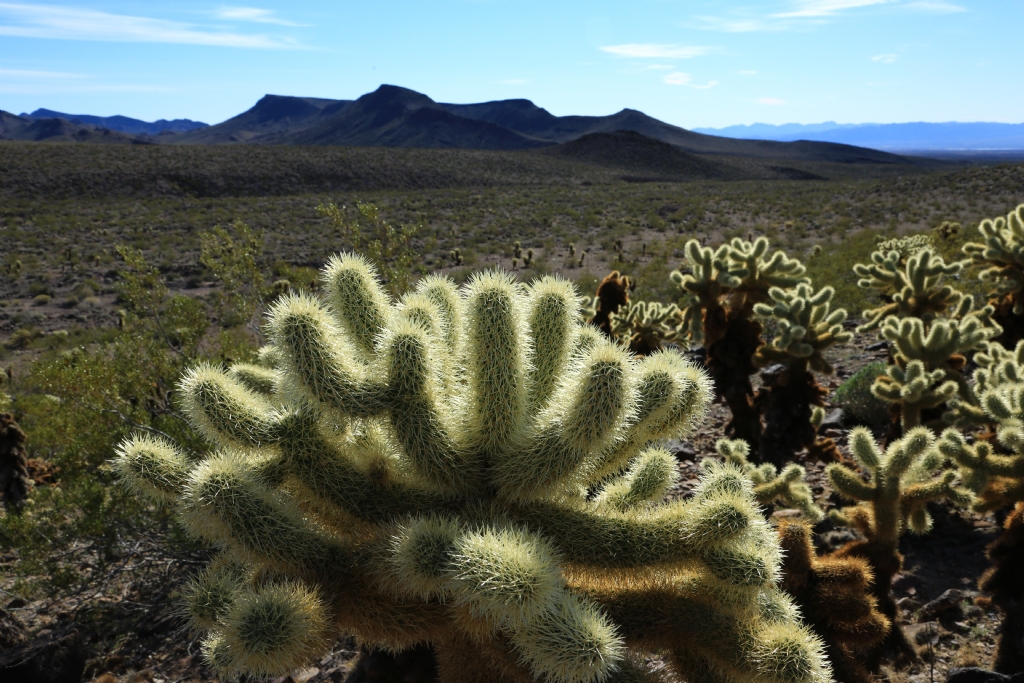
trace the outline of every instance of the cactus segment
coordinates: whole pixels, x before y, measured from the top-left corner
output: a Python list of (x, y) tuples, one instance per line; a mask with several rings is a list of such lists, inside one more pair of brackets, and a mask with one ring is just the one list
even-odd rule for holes
[(135, 434), (118, 447), (114, 467), (126, 486), (161, 504), (171, 504), (181, 496), (191, 465), (187, 458), (172, 444), (164, 439), (144, 434)]
[(368, 360), (375, 350), (377, 337), (387, 326), (390, 304), (388, 297), (379, 283), (379, 277), (375, 267), (370, 261), (356, 254), (342, 254), (331, 258), (321, 272), (321, 278), (328, 293), (330, 302), (338, 324), (343, 328), (364, 360)]

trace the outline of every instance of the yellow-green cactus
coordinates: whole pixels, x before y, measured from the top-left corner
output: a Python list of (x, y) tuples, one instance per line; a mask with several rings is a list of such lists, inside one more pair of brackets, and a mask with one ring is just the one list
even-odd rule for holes
[(681, 329), (694, 344), (702, 342), (707, 352), (706, 362), (718, 392), (730, 407), (732, 418), (726, 426), (726, 434), (748, 441), (755, 450), (759, 447), (761, 433), (760, 415), (753, 405), (754, 393), (749, 377), (756, 371), (752, 357), (761, 344), (762, 325), (753, 318), (755, 304), (769, 302), (769, 291), (774, 287), (785, 289), (810, 281), (804, 276), (805, 268), (797, 259), (790, 258), (778, 250), (768, 257), (769, 241), (763, 237), (751, 242), (737, 238), (715, 249), (703, 247), (694, 239), (684, 245), (691, 272), (674, 271), (670, 278), (681, 288), (684, 301)]
[(628, 344), (631, 352), (641, 356), (647, 356), (661, 349), (663, 343), (678, 341), (681, 337), (681, 312), (675, 304), (664, 305), (656, 302), (634, 301), (627, 303), (625, 310), (621, 309), (609, 316), (612, 336)]
[(993, 307), (987, 306), (979, 311), (972, 311), (973, 299), (969, 296), (962, 296), (951, 318), (935, 318), (928, 324), (916, 317), (900, 318), (891, 315), (882, 326), (881, 335), (892, 343), (892, 360), (886, 375), (878, 376), (871, 390), (878, 397), (900, 405), (903, 429), (908, 430), (922, 423), (922, 410), (940, 407), (956, 395), (969, 400), (970, 392), (962, 373), (966, 361), (963, 354), (981, 348), (1002, 331), (991, 318)]
[(1024, 203), (1003, 217), (982, 220), (977, 229), (984, 239), (983, 243), (972, 242), (964, 245), (963, 252), (976, 265), (985, 267), (978, 276), (992, 286), (988, 301), (996, 308), (995, 319), (1006, 330), (999, 340), (1009, 347), (1024, 337)]
[(810, 284), (800, 283), (793, 288), (785, 289), (776, 287), (768, 290), (774, 304), (756, 304), (754, 310), (759, 316), (772, 316), (779, 334), (759, 347), (753, 359), (755, 366), (763, 368), (773, 363), (783, 363), (783, 369), (777, 373), (763, 373), (764, 387), (758, 394), (756, 402), (765, 421), (765, 428), (760, 445), (761, 459), (781, 465), (790, 460), (803, 448), (814, 449), (827, 458), (830, 450), (822, 439), (819, 444), (816, 427), (812, 423), (812, 409), (823, 405), (826, 392), (817, 382), (813, 373), (831, 374), (834, 370), (822, 354), (829, 347), (852, 340), (852, 333), (842, 330), (847, 313), (843, 308), (829, 312), (834, 289), (826, 287), (815, 293)]
[(780, 471), (774, 464), (766, 463), (758, 466), (749, 462), (749, 446), (745, 441), (721, 439), (716, 442), (716, 451), (729, 463), (736, 465), (753, 484), (753, 493), (756, 501), (763, 505), (775, 504), (788, 508), (800, 510), (806, 519), (816, 523), (824, 518), (824, 512), (814, 503), (812, 491), (806, 482), (806, 470), (796, 463), (790, 463)]
[[(849, 437), (850, 449), (861, 469), (859, 473), (842, 464), (831, 464), (826, 472), (834, 489), (842, 496), (855, 502), (853, 506), (831, 510), (828, 515), (836, 524), (858, 528), (866, 540), (850, 542), (834, 554), (838, 557), (862, 557), (870, 563), (875, 575), (875, 597), (884, 616), (895, 625), (897, 610), (889, 591), (892, 578), (901, 568), (902, 558), (898, 550), (898, 539), (905, 530), (923, 534), (931, 528), (932, 520), (927, 509), (927, 503), (945, 499), (959, 505), (969, 504), (972, 500), (970, 493), (955, 486), (956, 472), (945, 468), (946, 458), (936, 446), (935, 436), (924, 426), (913, 429), (882, 452), (867, 429), (860, 426), (851, 431)], [(914, 651), (898, 627), (894, 626), (883, 646), (906, 657), (914, 658)]]
[(937, 316), (943, 315), (948, 308), (957, 306), (964, 295), (950, 285), (943, 284), (945, 277), (958, 275), (966, 264), (966, 261), (947, 263), (929, 247), (923, 247), (915, 250), (879, 249), (871, 254), (871, 264), (854, 264), (854, 272), (862, 279), (857, 283), (861, 288), (879, 290), (887, 300), (882, 306), (862, 312), (867, 321), (857, 331), (866, 331), (878, 328), (891, 316), (901, 318), (916, 317), (928, 324)]
[[(442, 681), (543, 679), (555, 683), (655, 680), (635, 665), (639, 653), (659, 648), (677, 653), (683, 677), (710, 672), (718, 679), (781, 683), (825, 683), (830, 675), (819, 644), (775, 585), (780, 560), (777, 541), (756, 507), (751, 486), (735, 466), (711, 468), (690, 501), (663, 502), (662, 495), (676, 474), (669, 455), (656, 442), (691, 430), (711, 399), (707, 376), (676, 353), (664, 351), (639, 360), (577, 320), (579, 300), (571, 283), (547, 277), (525, 288), (503, 273), (479, 274), (460, 290), (447, 280), (430, 277), (397, 304), (388, 299), (365, 260), (348, 254), (332, 260), (322, 274), (328, 302), (301, 293), (284, 297), (274, 306), (267, 324), (278, 361), (273, 395), (261, 395), (220, 369), (202, 365), (185, 376), (181, 388), (188, 417), (215, 448), (210, 457), (194, 462), (170, 444), (141, 436), (123, 444), (116, 464), (128, 483), (155, 500), (175, 504), (190, 532), (223, 548), (224, 566), (242, 566), (241, 572), (210, 569), (200, 577), (188, 603), (196, 626), (210, 628), (204, 651), (213, 666), (228, 672), (285, 674), (341, 631), (354, 634), (365, 644), (400, 650), (421, 642), (434, 644)], [(671, 628), (647, 616), (653, 604)], [(481, 656), (465, 658), (467, 646)]]

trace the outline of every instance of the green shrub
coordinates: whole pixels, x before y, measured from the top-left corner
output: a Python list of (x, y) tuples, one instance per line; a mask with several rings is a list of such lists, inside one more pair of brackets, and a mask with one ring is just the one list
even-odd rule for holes
[(862, 368), (844, 382), (836, 391), (833, 396), (833, 403), (842, 408), (845, 413), (858, 423), (870, 426), (883, 426), (888, 420), (888, 403), (874, 395), (871, 390), (872, 385), (877, 377), (886, 374), (887, 366), (882, 362), (874, 362)]
[(42, 306), (46, 305), (50, 303), (52, 298), (49, 294), (40, 294), (33, 297), (32, 301), (33, 305), (38, 306)]

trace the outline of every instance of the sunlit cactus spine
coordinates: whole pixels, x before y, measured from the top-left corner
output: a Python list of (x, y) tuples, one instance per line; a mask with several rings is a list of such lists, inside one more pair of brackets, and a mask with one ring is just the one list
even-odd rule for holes
[(783, 520), (778, 529), (780, 544), (784, 554), (782, 588), (798, 605), (804, 618), (825, 643), (835, 679), (842, 683), (868, 683), (874, 679), (861, 660), (863, 656), (880, 643), (889, 631), (892, 623), (877, 609), (877, 602), (872, 594), (873, 574), (868, 561), (857, 557), (818, 556), (814, 551), (809, 524)]
[(973, 264), (983, 268), (978, 277), (991, 285), (988, 303), (996, 309), (993, 318), (1004, 330), (998, 340), (1009, 348), (1024, 338), (1024, 204), (1020, 204), (1004, 217), (982, 220), (978, 227), (984, 243), (971, 242), (963, 246), (963, 251)]
[(789, 463), (780, 472), (774, 464), (766, 463), (758, 466), (749, 462), (749, 446), (745, 441), (721, 439), (716, 442), (716, 451), (729, 463), (737, 466), (752, 483), (755, 500), (762, 505), (776, 505), (801, 511), (806, 519), (816, 523), (824, 518), (824, 512), (814, 503), (812, 491), (806, 482), (806, 470), (796, 463)]
[(891, 315), (900, 318), (920, 318), (927, 324), (950, 308), (959, 304), (964, 294), (945, 282), (946, 277), (958, 275), (966, 264), (965, 260), (947, 264), (934, 250), (927, 239), (921, 244), (910, 244), (906, 238), (881, 243), (871, 255), (871, 264), (854, 264), (854, 273), (859, 277), (858, 286), (868, 290), (877, 290), (883, 298), (882, 305), (862, 312), (867, 321), (858, 331), (866, 331), (880, 327)]
[[(895, 624), (897, 609), (889, 591), (893, 576), (901, 569), (902, 559), (898, 549), (899, 537), (906, 531), (924, 533), (931, 529), (932, 519), (927, 509), (927, 503), (944, 500), (960, 505), (971, 504), (971, 493), (955, 485), (957, 473), (945, 467), (948, 458), (937, 448), (934, 435), (927, 428), (917, 427), (882, 451), (866, 428), (858, 427), (849, 433), (850, 449), (861, 470), (857, 472), (842, 464), (832, 464), (826, 469), (829, 480), (837, 493), (855, 502), (853, 506), (830, 510), (829, 516), (835, 523), (856, 528), (866, 539), (849, 543), (834, 553), (838, 557), (859, 557), (867, 560), (875, 574), (874, 594), (885, 617)], [(876, 669), (883, 650), (899, 658), (915, 658), (914, 649), (895, 625), (871, 658), (872, 667)]]
[(187, 374), (180, 387), (188, 417), (215, 449), (195, 463), (170, 443), (139, 436), (123, 444), (116, 464), (127, 482), (152, 499), (176, 505), (190, 532), (222, 548), (221, 568), (202, 574), (188, 601), (195, 625), (208, 631), (204, 652), (221, 671), (280, 675), (316, 655), (334, 636), (351, 632), (365, 645), (400, 650), (425, 642), (435, 647), (441, 681), (518, 681), (539, 678), (556, 683), (656, 680), (636, 664), (649, 650), (669, 650), (681, 676), (780, 683), (826, 683), (830, 673), (817, 639), (802, 625), (790, 600), (775, 587), (780, 559), (777, 540), (756, 506), (749, 482), (735, 466), (710, 467), (692, 500), (664, 502), (663, 495), (676, 476), (671, 457), (657, 442), (689, 433), (712, 399), (710, 381), (677, 353), (663, 351), (639, 360), (578, 321), (578, 296), (570, 282), (548, 277), (524, 287), (500, 272), (477, 275), (459, 290), (447, 279), (430, 277), (396, 303), (385, 295), (372, 268), (358, 256), (333, 258), (323, 272), (325, 299), (293, 294), (274, 305), (267, 324), (279, 373), (272, 396), (257, 393), (221, 369), (202, 365)]
[(716, 248), (704, 247), (694, 239), (685, 244), (689, 272), (673, 271), (670, 278), (680, 287), (684, 299), (682, 328), (693, 344), (702, 343), (706, 351), (706, 363), (719, 394), (724, 397), (733, 415), (725, 431), (730, 436), (747, 441), (757, 453), (762, 430), (759, 412), (753, 405), (754, 395), (750, 377), (756, 370), (753, 357), (761, 342), (762, 325), (754, 319), (754, 305), (770, 301), (769, 290), (774, 287), (785, 289), (810, 281), (804, 276), (805, 268), (797, 259), (788, 257), (780, 249), (768, 256), (769, 241), (761, 237), (752, 242), (736, 238)]
[(633, 355), (646, 356), (662, 349), (663, 344), (678, 341), (680, 337), (681, 312), (675, 304), (664, 305), (656, 302), (635, 301), (627, 304), (625, 308), (610, 315), (610, 325), (612, 337), (626, 343)]
[(813, 373), (832, 374), (835, 370), (822, 354), (830, 347), (849, 342), (854, 334), (843, 329), (846, 313), (845, 309), (830, 310), (834, 289), (826, 286), (815, 293), (810, 284), (801, 283), (790, 289), (772, 288), (769, 292), (773, 304), (758, 304), (753, 308), (756, 314), (774, 319), (779, 334), (759, 347), (753, 359), (757, 367), (765, 368), (774, 363), (783, 364), (781, 372), (764, 375), (766, 388), (759, 392), (757, 402), (765, 422), (765, 429), (760, 446), (761, 459), (780, 464), (792, 459), (801, 448), (813, 449), (817, 440), (817, 429), (812, 420), (813, 408), (823, 406), (827, 391), (818, 384)]

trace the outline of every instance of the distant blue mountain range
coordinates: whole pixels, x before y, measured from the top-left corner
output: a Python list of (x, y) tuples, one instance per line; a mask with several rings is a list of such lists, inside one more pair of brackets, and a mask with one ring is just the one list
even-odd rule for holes
[(833, 122), (818, 124), (795, 124), (773, 125), (759, 123), (721, 128), (693, 128), (695, 132), (732, 138), (780, 141), (786, 142), (804, 140), (839, 143), (884, 150), (901, 152), (918, 151), (956, 150), (969, 151), (1024, 150), (1024, 124), (982, 123), (955, 123), (840, 124)]
[(153, 122), (148, 122), (120, 115), (107, 117), (69, 114), (41, 108), (29, 114), (22, 114), (23, 117), (35, 120), (44, 119), (62, 119), (74, 123), (92, 125), (123, 133), (155, 135), (165, 131), (178, 132), (186, 132), (201, 128), (208, 127), (208, 124), (187, 119), (167, 120), (163, 119)]

